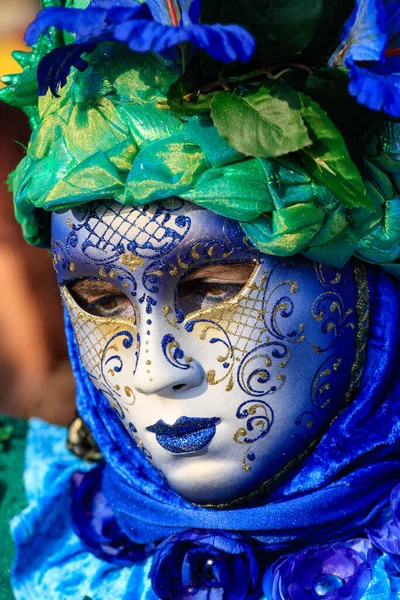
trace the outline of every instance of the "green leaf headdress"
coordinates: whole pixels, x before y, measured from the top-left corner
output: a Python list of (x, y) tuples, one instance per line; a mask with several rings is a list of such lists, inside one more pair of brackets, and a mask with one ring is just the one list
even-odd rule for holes
[[(339, 32), (353, 2), (341, 1), (334, 10), (322, 1), (306, 3), (307, 11), (295, 11), (292, 1), (233, 3), (202, 0), (201, 21), (206, 29), (214, 21), (213, 8), (220, 6), (218, 19), (244, 23), (258, 42), (253, 60), (245, 67), (236, 62), (227, 66), (207, 55), (207, 29), (198, 33), (201, 51), (194, 52), (186, 42), (193, 37), (187, 9), (182, 3), (173, 2), (179, 21), (170, 27), (167, 37), (180, 40), (176, 56), (141, 51), (130, 38), (121, 43), (119, 31), (106, 9), (101, 13), (106, 24), (98, 40), (79, 38), (81, 29), (71, 24), (67, 35), (51, 27), (39, 37), (30, 54), (17, 53), (16, 57), (25, 69), (22, 74), (3, 78), (8, 87), (0, 92), (1, 99), (26, 111), (34, 130), (26, 155), (10, 178), (15, 200), (15, 211), (27, 241), (36, 245), (49, 245), (49, 212), (109, 197), (129, 206), (177, 196), (238, 221), (254, 245), (265, 253), (287, 256), (300, 252), (309, 258), (341, 268), (353, 255), (378, 264), (400, 277), (400, 221), (398, 124), (360, 106), (349, 96), (347, 69), (326, 66), (329, 54), (339, 43)], [(64, 86), (57, 86), (58, 99), (49, 92), (37, 98), (36, 70), (50, 52), (82, 42), (94, 44), (84, 56), (86, 63), (73, 66)], [(266, 4), (272, 4), (265, 30), (259, 28)], [(83, 0), (68, 11), (80, 9), (95, 10)], [(43, 4), (49, 9), (59, 8), (59, 2), (51, 0)], [(162, 14), (163, 1), (148, 2), (154, 14), (153, 2)]]

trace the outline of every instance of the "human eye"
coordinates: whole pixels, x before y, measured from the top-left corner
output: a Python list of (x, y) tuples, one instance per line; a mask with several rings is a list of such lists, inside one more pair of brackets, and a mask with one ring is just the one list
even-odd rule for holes
[(232, 299), (237, 296), (249, 280), (255, 268), (255, 263), (225, 263), (221, 264), (208, 265), (195, 270), (182, 278), (178, 285), (177, 296), (178, 303), (185, 316), (192, 312), (202, 309), (210, 308)]
[(76, 280), (67, 286), (68, 290), (78, 306), (88, 313), (94, 316), (110, 318), (134, 318), (134, 310), (128, 297), (115, 286), (111, 283), (100, 280), (89, 278)]

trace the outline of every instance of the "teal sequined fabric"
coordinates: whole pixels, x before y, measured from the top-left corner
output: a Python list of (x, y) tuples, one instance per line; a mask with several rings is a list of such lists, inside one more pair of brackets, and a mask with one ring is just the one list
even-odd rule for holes
[(27, 503), (25, 495), (23, 480), (24, 459), (26, 442), (27, 428), (27, 422), (0, 415), (0, 537), (1, 541), (0, 564), (0, 600), (10, 600), (14, 599), (10, 580), (12, 563), (14, 555), (14, 544), (10, 533), (9, 522), (13, 517), (25, 507)]

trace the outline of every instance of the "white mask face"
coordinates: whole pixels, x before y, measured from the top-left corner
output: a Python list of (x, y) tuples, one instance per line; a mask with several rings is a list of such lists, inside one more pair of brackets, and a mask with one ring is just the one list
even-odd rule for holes
[(358, 327), (367, 314), (365, 272), (350, 264), (340, 271), (297, 257), (284, 259), (259, 253), (249, 243), (237, 223), (176, 199), (135, 208), (104, 202), (53, 214), (53, 259), (65, 303), (73, 325), (83, 365), (94, 385), (106, 396), (134, 441), (155, 467), (163, 472), (172, 488), (194, 503), (225, 503), (252, 492), (306, 452), (344, 405), (346, 396), (360, 376), (365, 328)]

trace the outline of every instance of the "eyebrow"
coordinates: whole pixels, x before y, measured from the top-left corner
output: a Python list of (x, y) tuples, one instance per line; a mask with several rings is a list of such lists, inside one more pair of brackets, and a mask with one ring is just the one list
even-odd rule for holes
[(256, 266), (254, 263), (228, 263), (211, 264), (201, 267), (190, 272), (182, 279), (186, 282), (197, 279), (218, 280), (223, 279), (226, 281), (234, 281), (238, 283), (246, 283)]
[[(187, 282), (198, 279), (207, 280), (211, 282), (216, 282), (222, 279), (225, 281), (233, 281), (236, 283), (246, 283), (253, 271), (256, 265), (253, 263), (228, 263), (212, 264), (197, 268), (183, 277), (183, 281)], [(88, 295), (121, 292), (114, 284), (100, 279), (84, 278), (75, 280), (68, 285), (68, 289), (84, 299)]]
[(78, 279), (74, 281), (68, 285), (69, 290), (72, 291), (80, 296), (83, 296), (89, 294), (96, 294), (110, 293), (115, 292), (118, 288), (111, 283), (103, 280), (97, 279), (86, 278), (84, 279)]

